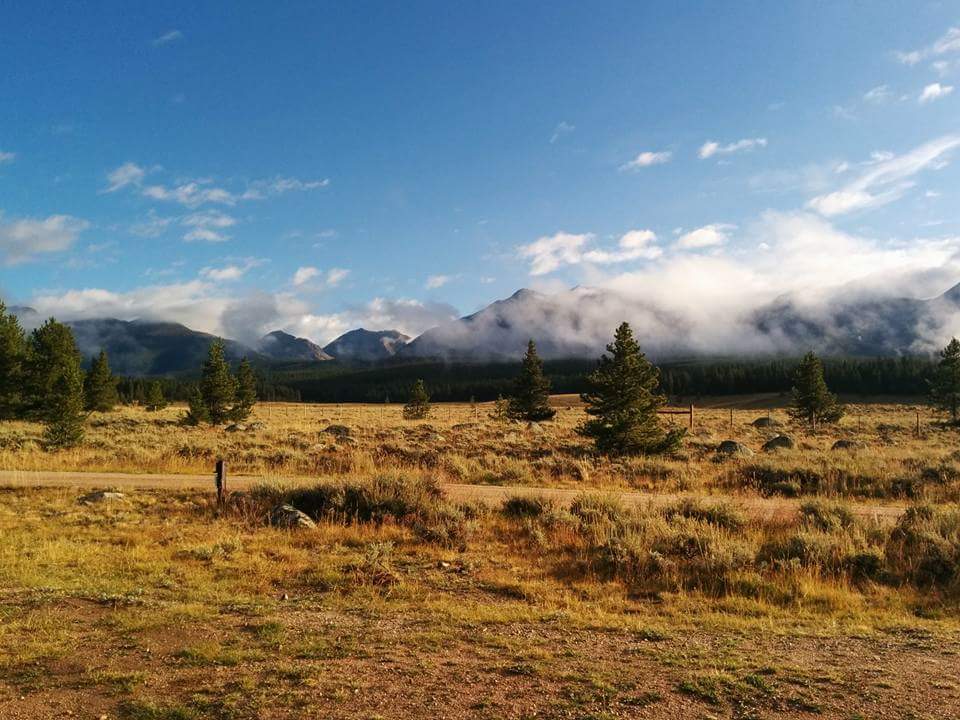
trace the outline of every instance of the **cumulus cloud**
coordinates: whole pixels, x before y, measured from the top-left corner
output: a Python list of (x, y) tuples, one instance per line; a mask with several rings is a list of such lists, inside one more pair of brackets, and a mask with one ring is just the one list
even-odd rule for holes
[(108, 173), (107, 177), (108, 185), (103, 191), (105, 193), (112, 193), (129, 186), (139, 186), (146, 174), (145, 169), (132, 162), (127, 162)]
[(294, 287), (303, 288), (310, 287), (317, 289), (323, 287), (337, 287), (349, 274), (349, 270), (342, 268), (332, 268), (325, 273), (318, 268), (311, 266), (302, 266), (297, 269), (291, 279), (291, 283)]
[(833, 192), (815, 197), (808, 203), (808, 207), (825, 216), (830, 217), (881, 206), (899, 199), (916, 184), (911, 178), (925, 169), (942, 167), (948, 155), (960, 145), (960, 135), (947, 135), (924, 144), (900, 156), (886, 155), (876, 156), (865, 172), (844, 187)]
[(925, 104), (940, 99), (949, 95), (953, 92), (954, 87), (949, 85), (944, 85), (938, 82), (935, 82), (924, 87), (918, 99), (921, 104)]
[(700, 159), (708, 159), (717, 155), (727, 155), (745, 151), (749, 151), (758, 148), (763, 148), (767, 146), (767, 138), (746, 138), (724, 145), (714, 141), (708, 141), (703, 144), (698, 151), (698, 155)]
[(81, 233), (89, 227), (88, 221), (67, 215), (53, 215), (43, 219), (25, 218), (6, 220), (0, 214), (0, 254), (5, 265), (13, 265), (31, 260), (40, 255), (59, 252), (69, 249)]
[(291, 281), (294, 286), (300, 286), (306, 283), (320, 274), (320, 270), (318, 268), (310, 266), (304, 266), (297, 269), (294, 274)]
[(436, 289), (442, 287), (450, 282), (453, 278), (452, 276), (439, 274), (437, 275), (432, 275), (428, 277), (425, 283), (425, 288), (430, 289)]
[(681, 249), (700, 249), (724, 245), (729, 240), (729, 231), (735, 229), (735, 225), (725, 224), (710, 224), (695, 229), (681, 235), (676, 242), (676, 246)]
[(596, 237), (593, 233), (577, 234), (559, 232), (552, 236), (544, 236), (531, 243), (518, 247), (519, 257), (530, 260), (530, 274), (534, 276), (544, 275), (554, 271), (565, 265), (594, 264), (602, 265), (619, 263), (642, 259), (649, 260), (660, 256), (663, 252), (656, 244), (658, 239), (652, 230), (631, 230), (621, 236), (615, 248), (609, 249), (587, 247), (595, 243)]
[(222, 231), (233, 226), (237, 223), (235, 218), (219, 211), (213, 210), (191, 213), (179, 219), (180, 225), (188, 229), (182, 238), (189, 243), (194, 241), (219, 243), (228, 241), (231, 237)]
[(200, 276), (212, 281), (223, 282), (237, 280), (243, 277), (247, 272), (253, 268), (263, 264), (265, 260), (254, 258), (248, 258), (240, 264), (230, 264), (223, 267), (206, 267), (200, 270)]
[(668, 151), (653, 152), (651, 151), (642, 151), (635, 158), (620, 166), (621, 171), (637, 170), (643, 168), (666, 163), (670, 161), (672, 157), (672, 152)]

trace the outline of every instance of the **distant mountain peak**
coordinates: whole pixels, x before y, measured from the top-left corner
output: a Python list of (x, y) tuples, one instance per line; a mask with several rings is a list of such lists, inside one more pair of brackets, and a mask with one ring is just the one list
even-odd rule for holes
[(307, 362), (312, 361), (324, 361), (333, 359), (320, 346), (305, 338), (300, 338), (281, 330), (275, 330), (265, 335), (258, 343), (258, 350), (266, 356), (274, 360)]
[(342, 335), (324, 347), (324, 351), (338, 360), (369, 362), (384, 360), (394, 356), (398, 351), (410, 341), (410, 337), (396, 330), (387, 330), (373, 331), (362, 328), (358, 328)]

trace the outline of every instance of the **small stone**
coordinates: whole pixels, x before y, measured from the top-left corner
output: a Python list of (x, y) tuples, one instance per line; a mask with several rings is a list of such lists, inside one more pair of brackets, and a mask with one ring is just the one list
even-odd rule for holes
[(125, 494), (120, 492), (103, 490), (105, 491), (95, 491), (83, 496), (78, 501), (85, 504), (90, 504), (102, 502), (108, 502), (117, 501), (125, 499)]
[(315, 528), (316, 524), (307, 514), (288, 504), (276, 506), (271, 513), (271, 524), (277, 527), (288, 529), (308, 529)]
[(226, 432), (241, 432), (247, 430), (247, 426), (243, 424), (234, 423), (227, 426), (225, 429)]
[(780, 426), (780, 423), (772, 418), (764, 416), (756, 419), (750, 424), (754, 427), (759, 428), (764, 428), (775, 427)]
[(792, 449), (795, 447), (795, 443), (793, 439), (786, 435), (781, 434), (767, 441), (762, 447), (764, 452), (774, 452), (783, 449)]
[(450, 563), (446, 561), (438, 561), (437, 565), (439, 569), (447, 570), (451, 567), (451, 563)]
[(866, 447), (864, 443), (860, 441), (842, 439), (837, 441), (832, 445), (832, 450), (846, 450), (850, 451), (863, 449)]
[(350, 428), (341, 424), (332, 424), (325, 428), (323, 432), (338, 437), (349, 437), (351, 434)]
[(730, 456), (737, 456), (748, 457), (753, 455), (754, 453), (751, 449), (736, 441), (732, 440), (725, 440), (718, 446), (717, 451), (719, 455)]

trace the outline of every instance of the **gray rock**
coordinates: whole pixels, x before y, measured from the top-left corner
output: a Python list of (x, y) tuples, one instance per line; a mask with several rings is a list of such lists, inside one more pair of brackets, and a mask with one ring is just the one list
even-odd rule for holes
[(718, 455), (748, 457), (753, 455), (754, 453), (751, 449), (734, 440), (726, 440), (720, 443), (717, 449)]
[(832, 450), (846, 450), (850, 451), (857, 450), (863, 450), (866, 446), (862, 441), (842, 439), (837, 441), (832, 445)]
[(226, 426), (225, 431), (228, 432), (241, 432), (247, 430), (247, 426), (243, 424), (236, 423)]
[(331, 424), (322, 432), (338, 437), (348, 437), (352, 434), (350, 428), (341, 424)]
[(277, 527), (288, 529), (308, 529), (316, 527), (315, 522), (306, 514), (289, 504), (284, 504), (278, 506), (271, 511), (271, 524)]
[(795, 446), (795, 442), (791, 437), (781, 434), (765, 442), (761, 449), (765, 452), (774, 452), (783, 449), (793, 449)]
[(95, 491), (83, 496), (78, 501), (85, 504), (91, 504), (103, 502), (111, 502), (125, 499), (125, 494), (120, 492), (103, 490), (105, 491)]
[(756, 419), (751, 423), (753, 427), (760, 428), (778, 427), (782, 424), (775, 419), (768, 417), (764, 416)]

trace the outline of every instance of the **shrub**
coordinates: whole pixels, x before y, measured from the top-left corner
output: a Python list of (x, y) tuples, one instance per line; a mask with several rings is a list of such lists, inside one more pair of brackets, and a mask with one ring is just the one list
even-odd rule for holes
[(541, 495), (513, 495), (504, 501), (502, 507), (503, 514), (514, 519), (541, 517), (553, 512), (556, 508), (553, 500)]
[(854, 516), (848, 507), (841, 504), (815, 500), (803, 504), (800, 509), (801, 521), (805, 527), (824, 532), (834, 532), (852, 527), (854, 523)]
[(926, 505), (910, 507), (900, 519), (890, 535), (885, 548), (885, 557), (889, 567), (901, 581), (912, 582), (922, 587), (938, 586), (956, 591), (960, 581), (960, 509), (941, 509)]
[(726, 503), (719, 503), (707, 504), (695, 498), (686, 498), (665, 511), (665, 516), (668, 520), (677, 517), (682, 517), (701, 521), (717, 527), (729, 530), (739, 530), (745, 526), (745, 520), (737, 509)]

